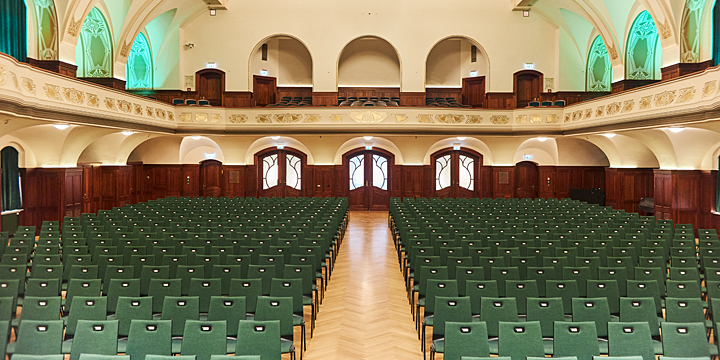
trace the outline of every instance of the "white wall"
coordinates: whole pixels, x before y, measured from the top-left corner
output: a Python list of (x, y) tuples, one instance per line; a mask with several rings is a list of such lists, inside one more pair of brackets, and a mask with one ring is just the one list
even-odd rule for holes
[(279, 41), (278, 52), (278, 86), (312, 86), (312, 59), (310, 54), (303, 44), (294, 39), (281, 38)]
[(338, 63), (338, 86), (342, 87), (383, 86), (399, 87), (401, 82), (400, 75), (400, 63), (395, 48), (386, 41), (381, 39), (371, 37), (357, 39), (348, 44), (344, 49)]

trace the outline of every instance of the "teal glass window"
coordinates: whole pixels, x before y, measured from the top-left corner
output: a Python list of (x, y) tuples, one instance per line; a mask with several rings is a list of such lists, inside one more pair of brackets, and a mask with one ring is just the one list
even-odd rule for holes
[(76, 49), (77, 77), (94, 77), (99, 78), (108, 77), (112, 77), (112, 41), (108, 25), (106, 19), (97, 8), (93, 8), (87, 16), (81, 29), (80, 36)]
[(658, 34), (656, 26), (651, 16), (648, 11), (643, 11), (636, 18), (632, 26), (628, 36), (626, 51), (626, 79), (649, 80), (655, 79), (656, 57), (661, 54), (656, 54), (656, 49), (658, 42)]
[(131, 49), (126, 66), (126, 85), (127, 89), (152, 89), (153, 85), (153, 76), (152, 57), (149, 43), (144, 34), (140, 33), (136, 38)]
[(58, 60), (58, 21), (55, 6), (53, 0), (34, 0), (37, 25), (38, 45), (38, 60)]
[(587, 70), (587, 78), (586, 85), (587, 91), (596, 92), (607, 92), (611, 91), (612, 73), (612, 69), (607, 49), (601, 36), (598, 35), (593, 42), (588, 55)]

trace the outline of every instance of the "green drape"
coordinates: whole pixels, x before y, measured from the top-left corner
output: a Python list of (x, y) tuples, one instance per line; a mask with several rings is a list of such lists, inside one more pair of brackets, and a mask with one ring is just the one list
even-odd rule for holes
[(21, 198), (19, 177), (18, 156), (18, 151), (14, 148), (9, 146), (4, 148), (0, 152), (0, 166), (2, 169), (2, 211), (21, 209)]
[(0, 0), (0, 52), (5, 53), (13, 57), (22, 62), (26, 62), (27, 56), (27, 14), (26, 5), (24, 0)]
[(720, 212), (720, 155), (718, 158), (719, 171), (718, 169), (717, 176), (716, 196), (716, 205), (715, 210), (716, 212)]

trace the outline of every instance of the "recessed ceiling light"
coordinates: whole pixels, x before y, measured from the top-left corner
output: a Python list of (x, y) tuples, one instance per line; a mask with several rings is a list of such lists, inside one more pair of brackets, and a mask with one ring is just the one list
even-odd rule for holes
[(670, 131), (674, 133), (679, 133), (685, 130), (685, 127), (673, 126), (672, 126), (668, 128), (669, 130)]
[(466, 140), (467, 137), (463, 136), (459, 136), (458, 135), (457, 140), (462, 141)]
[(68, 124), (53, 124), (53, 128), (54, 127), (59, 130), (64, 130), (70, 127), (69, 126)]
[(136, 132), (127, 130), (126, 131), (122, 131), (121, 134), (127, 136), (134, 134)]
[(369, 141), (373, 139), (373, 136), (363, 136), (363, 139)]
[(543, 136), (539, 137), (536, 139), (541, 142), (544, 142), (548, 140), (548, 138)]
[(202, 137), (200, 136), (191, 136), (190, 138), (193, 140), (198, 140)]
[(608, 138), (613, 138), (618, 134), (612, 133), (606, 133), (602, 134), (602, 135)]
[(280, 139), (280, 136), (271, 136), (272, 141), (273, 140), (277, 140)]

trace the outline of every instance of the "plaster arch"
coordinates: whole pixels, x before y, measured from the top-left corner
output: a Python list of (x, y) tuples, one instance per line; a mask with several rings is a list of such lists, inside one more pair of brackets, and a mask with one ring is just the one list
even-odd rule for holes
[(211, 138), (206, 136), (200, 136), (198, 139), (188, 136), (183, 137), (180, 145), (178, 163), (183, 164), (196, 164), (205, 159), (214, 159), (224, 163), (224, 155), (222, 150), (218, 144)]
[(601, 148), (592, 142), (581, 138), (563, 137), (555, 138), (558, 155), (558, 166), (610, 166), (610, 162), (608, 156)]
[[(545, 141), (541, 141), (536, 138), (531, 138), (524, 141), (517, 149), (513, 159), (513, 163), (516, 164), (520, 162), (529, 160), (536, 163), (537, 165), (546, 166), (554, 166), (558, 165), (558, 151), (556, 141), (554, 138), (549, 138)], [(523, 155), (531, 155), (532, 159), (525, 159)]]
[(183, 138), (178, 136), (166, 136), (160, 136), (144, 141), (137, 146), (133, 148), (128, 157), (126, 162), (141, 162), (145, 164), (179, 164), (180, 156), (180, 146)]
[(93, 127), (84, 127), (74, 127), (70, 129), (68, 134), (64, 141), (60, 154), (60, 165), (65, 166), (77, 166), (78, 160), (85, 149), (99, 137), (103, 137), (109, 134), (116, 133), (116, 129), (101, 128)]
[(13, 136), (8, 135), (0, 137), (0, 149), (5, 147), (10, 146), (14, 148), (18, 151), (18, 166), (21, 168), (32, 168), (37, 166), (36, 160), (34, 155), (27, 145), (21, 140)]
[(706, 152), (703, 157), (700, 170), (718, 170), (718, 158), (720, 155), (720, 142), (718, 142)]
[(265, 149), (277, 147), (277, 142), (282, 142), (286, 147), (290, 147), (302, 152), (306, 155), (306, 165), (314, 165), (314, 159), (310, 151), (305, 144), (292, 137), (283, 136), (275, 140), (270, 137), (264, 137), (256, 139), (248, 148), (245, 157), (245, 164), (252, 165), (255, 163), (255, 154)]
[(393, 154), (395, 158), (395, 165), (403, 165), (404, 161), (402, 153), (398, 147), (393, 142), (381, 137), (374, 137), (370, 140), (366, 140), (362, 137), (358, 137), (347, 140), (340, 146), (335, 155), (333, 163), (339, 165), (343, 164), (343, 156), (349, 151), (359, 148), (364, 147), (366, 142), (373, 142), (373, 148), (378, 147)]
[(99, 137), (85, 148), (78, 158), (78, 164), (95, 163), (99, 163), (105, 165), (123, 165), (127, 164), (127, 159), (131, 152), (138, 146), (144, 142), (152, 138), (161, 135), (138, 133), (126, 136), (118, 132), (116, 132)]
[(248, 56), (248, 87), (249, 91), (253, 91), (253, 75), (255, 75), (252, 70), (253, 56), (263, 44), (274, 38), (281, 37), (286, 37), (291, 38), (297, 41), (302, 44), (310, 56), (311, 64), (311, 80), (314, 87), (314, 77), (316, 64), (315, 59), (313, 56), (313, 53), (307, 43), (294, 34), (284, 33), (274, 33), (276, 34), (269, 35), (259, 40), (249, 53)]
[(364, 38), (375, 38), (383, 41), (392, 47), (396, 55), (399, 66), (399, 84), (400, 90), (402, 93), (403, 75), (403, 62), (399, 51), (397, 46), (388, 40), (384, 37), (377, 34), (366, 34), (364, 35), (360, 35), (353, 38), (344, 44), (338, 54), (336, 61), (336, 72), (335, 81), (336, 79), (335, 89), (337, 90), (339, 86), (340, 70), (340, 61), (343, 54), (346, 50), (349, 45), (354, 42), (360, 40)]
[(443, 139), (432, 144), (423, 157), (423, 165), (432, 165), (432, 154), (442, 149), (451, 148), (454, 143), (460, 143), (462, 147), (470, 149), (479, 153), (483, 156), (483, 166), (489, 166), (493, 164), (492, 152), (488, 146), (483, 141), (473, 137), (468, 137), (464, 140), (458, 140), (456, 136), (449, 138)]
[(462, 34), (452, 34), (444, 37), (436, 41), (428, 50), (425, 56), (424, 69), (425, 77), (423, 81), (426, 87), (427, 85), (427, 62), (428, 58), (437, 45), (446, 40), (459, 39), (463, 39), (469, 42), (475, 46), (481, 52), (484, 57), (486, 64), (484, 71), (485, 81), (485, 88), (488, 89), (490, 88), (490, 82), (491, 64), (489, 56), (485, 48), (476, 40), (470, 36)]

